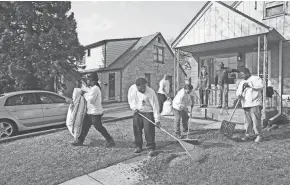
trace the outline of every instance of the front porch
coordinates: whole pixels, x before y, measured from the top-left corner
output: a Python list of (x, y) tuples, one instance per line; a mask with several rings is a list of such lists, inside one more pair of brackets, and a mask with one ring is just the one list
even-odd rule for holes
[[(204, 109), (196, 110), (196, 114), (210, 119), (225, 120), (228, 116), (225, 110), (221, 116), (222, 109), (215, 109), (218, 103), (217, 92), (215, 89), (214, 78), (216, 73), (217, 63), (222, 62), (229, 68), (238, 69), (244, 67), (249, 68), (252, 74), (260, 76), (263, 80), (265, 87), (263, 91), (263, 121), (271, 124), (281, 118), (282, 113), (288, 112), (288, 107), (283, 107), (282, 98), (283, 76), (282, 72), (283, 66), (282, 58), (283, 45), (282, 43), (284, 39), (278, 32), (238, 11), (231, 8), (219, 2), (211, 2), (205, 11), (197, 15), (184, 31), (177, 38), (172, 45), (175, 50), (175, 59), (177, 64), (180, 60), (180, 52), (187, 53), (193, 57), (198, 65), (198, 77), (201, 66), (206, 66), (209, 74), (211, 88), (209, 96), (209, 107)], [(230, 81), (229, 88), (229, 106), (233, 108), (237, 98), (235, 92), (240, 79), (238, 74), (232, 73), (229, 77)], [(238, 109), (233, 118), (233, 122), (236, 120), (243, 123), (243, 111)], [(266, 95), (266, 87), (272, 86), (274, 90), (274, 94), (270, 99)], [(194, 101), (196, 105), (200, 104), (198, 92), (196, 92), (197, 96)], [(227, 25), (222, 22), (219, 25), (217, 20), (228, 20), (228, 23), (233, 22)], [(175, 91), (179, 90), (178, 82), (176, 82)], [(193, 84), (195, 84), (194, 80), (198, 79), (193, 79)], [(229, 109), (229, 114), (232, 112)]]

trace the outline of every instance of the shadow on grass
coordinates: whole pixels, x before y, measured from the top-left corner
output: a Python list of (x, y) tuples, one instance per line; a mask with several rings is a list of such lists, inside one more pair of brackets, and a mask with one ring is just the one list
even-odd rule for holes
[(270, 134), (263, 139), (266, 141), (277, 140), (281, 140), (290, 139), (290, 131), (280, 131), (282, 132), (271, 134)]

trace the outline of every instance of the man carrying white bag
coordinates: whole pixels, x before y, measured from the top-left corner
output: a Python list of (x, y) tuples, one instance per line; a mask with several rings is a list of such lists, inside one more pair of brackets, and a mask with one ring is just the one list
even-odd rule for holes
[(172, 115), (173, 115), (172, 100), (172, 99), (168, 97), (166, 101), (164, 102), (163, 107), (161, 114), (161, 116)]

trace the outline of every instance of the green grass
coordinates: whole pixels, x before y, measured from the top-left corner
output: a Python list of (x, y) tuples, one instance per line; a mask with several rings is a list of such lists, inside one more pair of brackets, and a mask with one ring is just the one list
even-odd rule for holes
[[(290, 135), (289, 126), (284, 126), (272, 132), (265, 132), (265, 141), (261, 143), (257, 144), (251, 141), (247, 142), (236, 142), (239, 140), (225, 140), (217, 136), (216, 132), (210, 131), (196, 134), (203, 142), (200, 146), (205, 149), (205, 154), (202, 160), (193, 162), (187, 155), (177, 155), (173, 152), (168, 154), (160, 155), (154, 158), (149, 159), (143, 167), (139, 171), (145, 175), (149, 176), (149, 180), (139, 183), (143, 185), (147, 184), (174, 185), (222, 185), (253, 185), (257, 184), (262, 185), (290, 185)], [(177, 150), (177, 146), (174, 148)]]
[[(117, 163), (136, 156), (138, 156), (132, 152), (134, 151), (133, 136), (132, 119), (105, 124), (105, 126), (116, 141), (116, 147), (107, 149), (102, 146), (105, 142), (101, 135), (92, 127), (84, 143), (87, 146), (77, 147), (70, 146), (70, 143), (73, 139), (67, 130), (57, 132), (30, 138), (26, 138), (18, 140), (0, 144), (1, 163), (0, 174), (0, 185), (47, 185), (58, 184), (71, 179)], [(156, 139), (157, 147), (162, 147), (172, 143), (172, 139), (159, 131), (161, 130), (156, 130)], [(166, 129), (171, 128), (172, 121), (163, 120), (163, 125)], [(147, 155), (147, 152), (144, 152), (140, 155)]]

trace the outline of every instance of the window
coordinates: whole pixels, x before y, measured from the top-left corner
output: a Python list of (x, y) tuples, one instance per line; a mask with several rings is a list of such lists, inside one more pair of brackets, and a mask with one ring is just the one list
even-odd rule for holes
[(27, 94), (16, 95), (8, 98), (5, 103), (5, 106), (13, 106), (26, 105), (30, 105), (37, 104), (35, 95), (31, 93)]
[(154, 46), (154, 60), (155, 62), (164, 63), (164, 48), (158, 46)]
[(90, 57), (91, 55), (90, 49), (88, 49), (87, 52), (87, 56)]
[(157, 42), (160, 43), (161, 43), (161, 38), (159, 37), (157, 37)]
[[(246, 53), (245, 63), (245, 67), (247, 67), (253, 75), (257, 75), (258, 73), (258, 53), (256, 52), (252, 52), (254, 53)], [(263, 73), (263, 56), (264, 56), (263, 52), (260, 52), (260, 75), (264, 74)], [(268, 61), (272, 61), (270, 60), (271, 54), (271, 52), (270, 51), (266, 52), (268, 53)]]
[(66, 99), (57, 95), (48, 93), (37, 93), (38, 96), (40, 100), (41, 104), (46, 104), (61, 103), (66, 103)]
[(272, 1), (274, 2), (269, 2), (265, 3), (264, 8), (264, 18), (269, 18), (282, 15), (285, 13), (284, 6), (284, 2), (282, 1)]
[(147, 80), (148, 84), (149, 88), (151, 84), (151, 74), (147, 73), (145, 73), (145, 79)]

